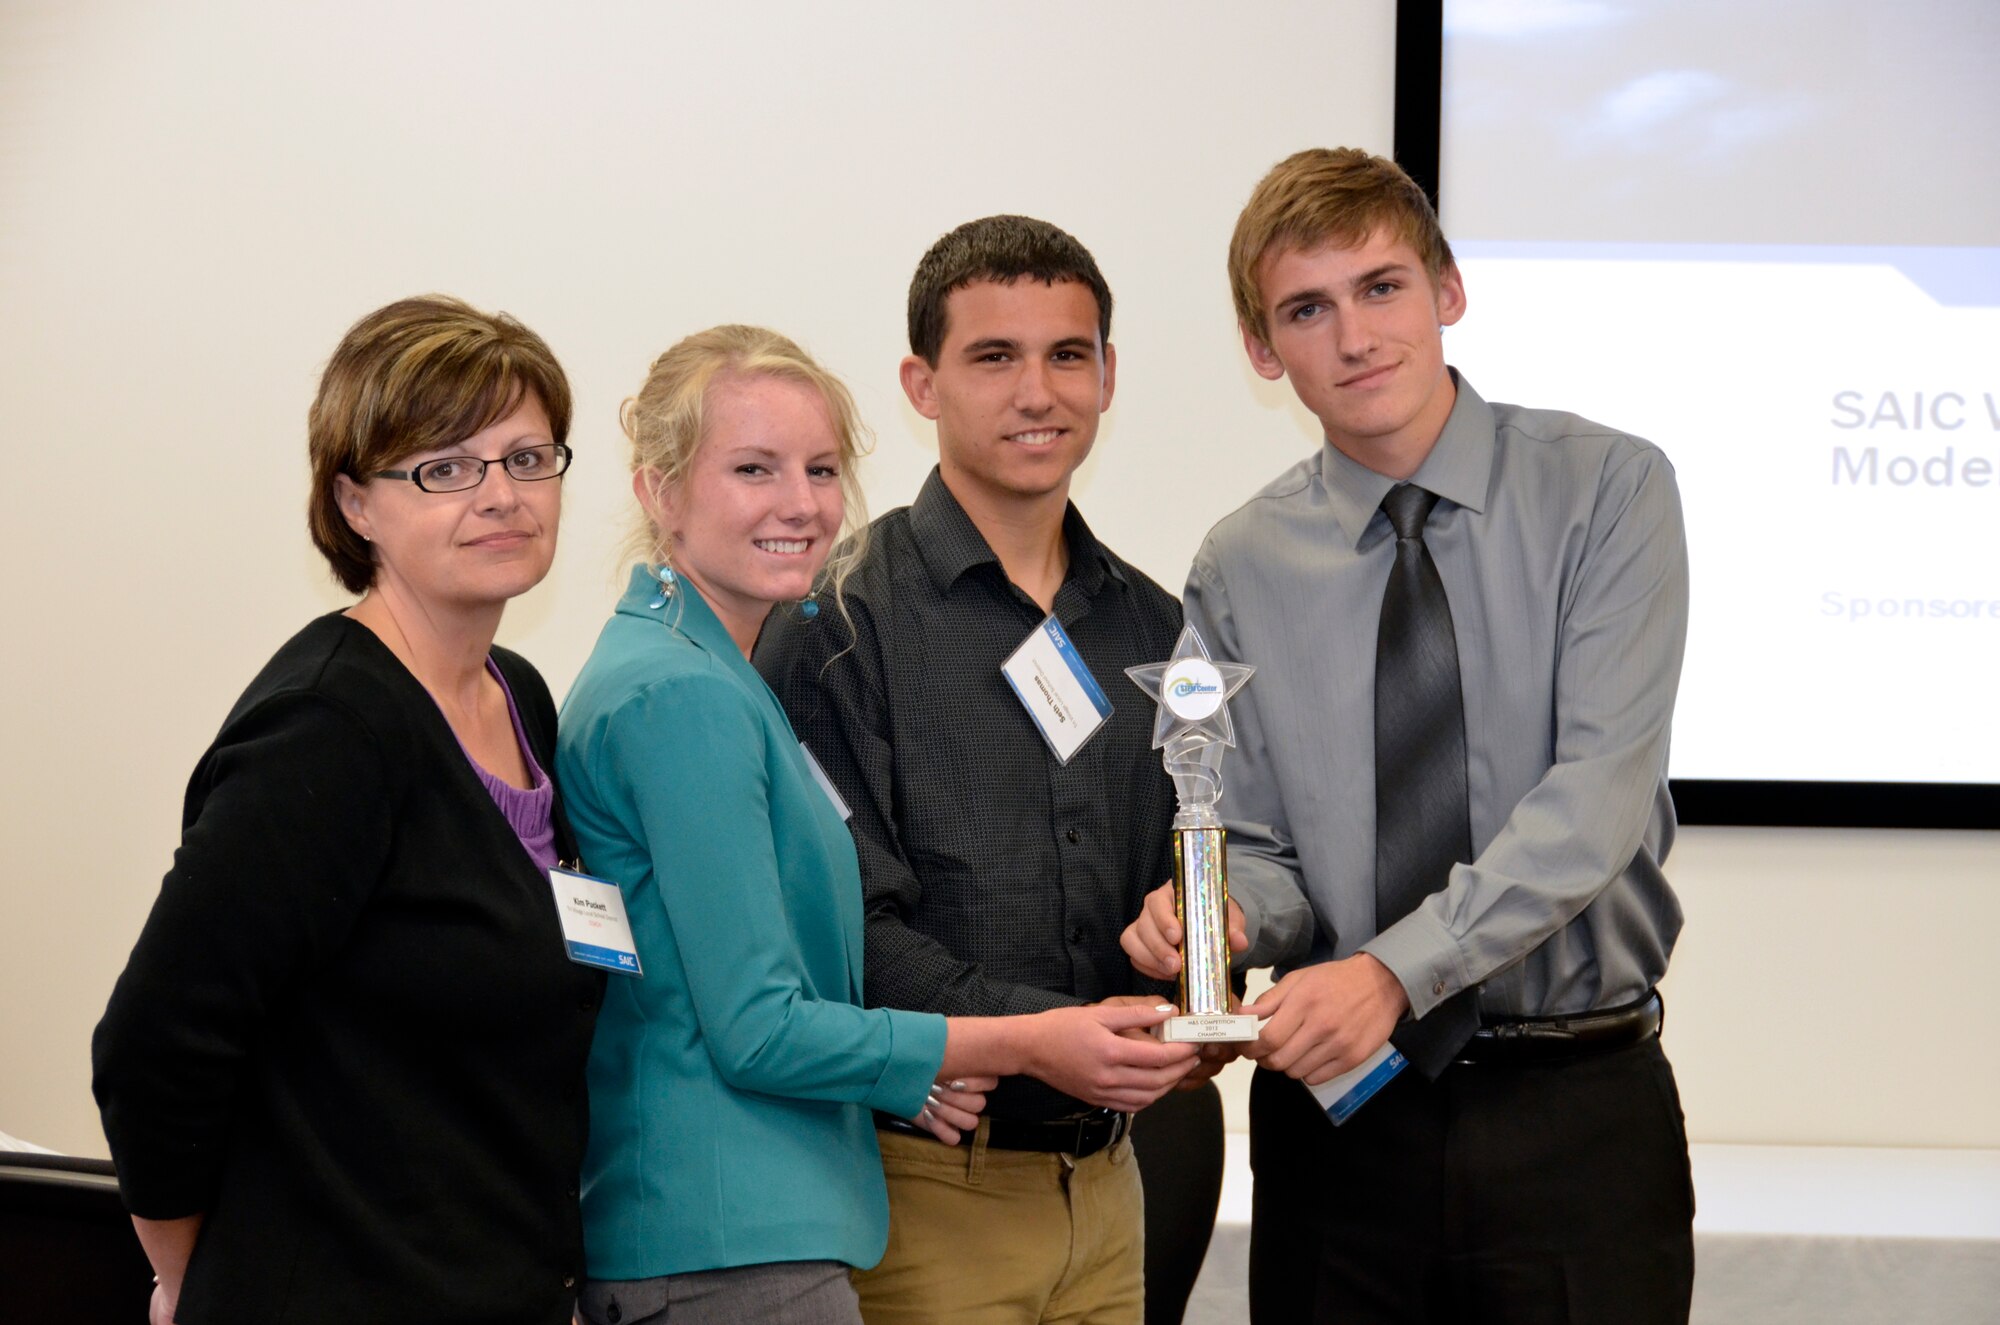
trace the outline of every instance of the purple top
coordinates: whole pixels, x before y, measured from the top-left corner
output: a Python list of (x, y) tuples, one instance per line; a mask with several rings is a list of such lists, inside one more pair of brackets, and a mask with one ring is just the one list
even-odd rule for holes
[(489, 656), (486, 663), (487, 672), (498, 682), (506, 699), (516, 740), (533, 782), (531, 789), (518, 789), (487, 770), (459, 743), (472, 767), (536, 865), (545, 873), (559, 863), (552, 816), (554, 796), (552, 783), (535, 758), (523, 729), (514, 697), (498, 667)]

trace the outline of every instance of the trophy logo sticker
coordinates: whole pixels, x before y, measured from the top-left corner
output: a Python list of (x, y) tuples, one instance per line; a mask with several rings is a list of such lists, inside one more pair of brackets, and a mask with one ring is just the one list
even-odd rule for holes
[(1168, 1041), (1246, 1041), (1256, 1038), (1256, 1018), (1230, 1012), (1225, 835), (1216, 806), (1222, 796), (1221, 761), (1224, 750), (1236, 743), (1226, 701), (1247, 683), (1255, 669), (1247, 665), (1212, 660), (1196, 629), (1186, 626), (1169, 661), (1127, 668), (1127, 675), (1159, 705), (1153, 741), (1175, 786), (1178, 806), (1174, 820), (1175, 906), (1183, 929), (1179, 1000), (1183, 1014), (1164, 1023), (1161, 1036)]
[(1178, 717), (1187, 721), (1198, 721), (1209, 717), (1224, 703), (1224, 684), (1220, 673), (1214, 664), (1205, 658), (1195, 657), (1178, 660), (1171, 664), (1164, 675), (1160, 699)]

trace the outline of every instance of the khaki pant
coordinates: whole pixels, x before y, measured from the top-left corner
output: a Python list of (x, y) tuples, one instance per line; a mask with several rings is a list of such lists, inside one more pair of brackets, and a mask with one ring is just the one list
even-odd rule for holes
[(853, 1275), (866, 1325), (1137, 1325), (1143, 1314), (1143, 1194), (1130, 1140), (1076, 1162), (1062, 1155), (988, 1148), (983, 1120), (972, 1146), (956, 1147), (889, 1132), (879, 1133), (891, 1210), (888, 1250), (879, 1266)]

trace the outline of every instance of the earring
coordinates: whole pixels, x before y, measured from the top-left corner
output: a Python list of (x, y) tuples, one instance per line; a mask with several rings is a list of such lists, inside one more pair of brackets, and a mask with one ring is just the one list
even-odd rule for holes
[(657, 610), (663, 608), (668, 600), (675, 595), (678, 585), (678, 577), (669, 564), (664, 563), (650, 570), (660, 585), (656, 595), (648, 604), (649, 609)]

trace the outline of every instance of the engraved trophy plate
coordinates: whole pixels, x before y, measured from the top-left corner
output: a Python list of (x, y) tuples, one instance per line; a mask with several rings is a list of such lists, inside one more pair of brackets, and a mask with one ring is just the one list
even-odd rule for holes
[(1230, 955), (1227, 942), (1226, 836), (1216, 810), (1222, 791), (1220, 764), (1223, 751), (1235, 743), (1226, 702), (1255, 672), (1249, 665), (1212, 662), (1196, 629), (1186, 626), (1169, 661), (1128, 668), (1127, 674), (1160, 705), (1153, 740), (1175, 785), (1178, 807), (1174, 821), (1175, 905), (1183, 930), (1179, 1000), (1183, 1014), (1165, 1022), (1161, 1037), (1168, 1042), (1248, 1041), (1257, 1038), (1257, 1018), (1230, 1012)]

